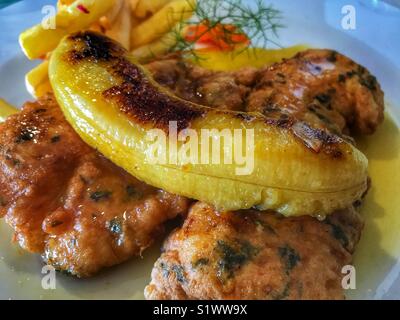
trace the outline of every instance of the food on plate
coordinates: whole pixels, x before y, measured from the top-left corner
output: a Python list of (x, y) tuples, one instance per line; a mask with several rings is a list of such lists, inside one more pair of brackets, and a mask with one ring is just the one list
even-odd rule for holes
[[(326, 215), (337, 209), (343, 208), (360, 199), (367, 189), (367, 158), (345, 139), (326, 130), (314, 127), (288, 113), (283, 114), (268, 104), (262, 112), (242, 112), (226, 110), (218, 110), (181, 99), (164, 89), (154, 81), (149, 73), (133, 60), (119, 44), (99, 34), (88, 31), (65, 37), (50, 58), (50, 80), (56, 97), (67, 119), (86, 142), (97, 149), (112, 161), (143, 181), (173, 193), (204, 201), (227, 210), (243, 209), (255, 206), (262, 209), (273, 209), (285, 215), (319, 214)], [(148, 156), (154, 142), (147, 137), (148, 129), (159, 129), (168, 136), (171, 121), (176, 121), (177, 131), (191, 129), (199, 136), (204, 128), (254, 130), (254, 170), (238, 176), (236, 165), (218, 164), (185, 163), (178, 156), (176, 163), (152, 163)], [(324, 62), (318, 59), (315, 63), (309, 62), (308, 67), (317, 71), (321, 78), (335, 66), (333, 62), (323, 70)], [(219, 144), (219, 154), (233, 153), (233, 144), (225, 145)], [(170, 146), (166, 146), (161, 153), (169, 155)], [(297, 107), (300, 113), (308, 107), (302, 105)], [(273, 67), (263, 77), (268, 77), (270, 73), (274, 74)], [(210, 132), (212, 139), (220, 132)], [(328, 81), (323, 93), (330, 88)], [(181, 148), (182, 143), (178, 142), (177, 149)], [(209, 192), (211, 186), (213, 193)]]
[(188, 199), (173, 195), (140, 182), (84, 143), (66, 121), (53, 96), (45, 96), (36, 102), (25, 104), (21, 112), (7, 119), (0, 127), (0, 214), (14, 230), (15, 239), (23, 249), (36, 253), (40, 253), (46, 263), (80, 277), (88, 277), (103, 268), (118, 264), (134, 256), (139, 256), (162, 232), (164, 222), (186, 212), (188, 204)]
[(152, 272), (152, 280), (145, 290), (146, 299), (168, 300), (173, 299), (223, 299), (272, 299), (276, 300), (287, 299), (343, 299), (342, 267), (351, 263), (351, 257), (362, 230), (363, 223), (358, 212), (352, 207), (335, 212), (322, 222), (307, 216), (285, 218), (277, 213), (252, 210), (244, 210), (236, 212), (218, 212), (205, 203), (197, 202), (191, 209), (182, 227), (174, 231), (165, 242), (161, 256), (157, 261)]
[(44, 262), (77, 277), (90, 277), (102, 270), (139, 255), (164, 233), (167, 220), (179, 225), (164, 242), (163, 250), (154, 267), (144, 295), (148, 299), (343, 299), (343, 267), (350, 264), (364, 224), (359, 208), (370, 187), (367, 158), (357, 147), (355, 137), (374, 133), (383, 120), (384, 94), (376, 78), (363, 66), (334, 50), (314, 49), (301, 45), (277, 49), (277, 31), (283, 27), (281, 11), (260, 1), (250, 6), (240, 0), (57, 0), (57, 14), (20, 34), (20, 45), (28, 58), (42, 61), (25, 76), (26, 87), (37, 102), (27, 102), (20, 112), (0, 98), (0, 214), (14, 231), (13, 240), (29, 252), (41, 254)]

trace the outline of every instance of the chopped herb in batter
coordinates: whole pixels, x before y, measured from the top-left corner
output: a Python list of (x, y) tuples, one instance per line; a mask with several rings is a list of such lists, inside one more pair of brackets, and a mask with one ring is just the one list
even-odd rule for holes
[(195, 268), (206, 265), (209, 263), (209, 259), (205, 258), (199, 258), (199, 259), (192, 263), (192, 267)]
[(262, 220), (256, 220), (255, 223), (256, 225), (261, 227), (266, 231), (272, 234), (276, 234), (276, 232), (272, 226), (266, 222)]
[(359, 79), (360, 84), (366, 87), (370, 90), (374, 90), (376, 89), (377, 81), (375, 77), (371, 75), (366, 75), (368, 76), (360, 76), (360, 81)]
[(274, 293), (272, 294), (272, 298), (275, 300), (281, 300), (285, 299), (289, 296), (290, 292), (290, 284), (288, 281), (285, 285), (285, 286), (281, 292)]
[(118, 218), (114, 218), (108, 222), (108, 229), (112, 232), (110, 233), (116, 234), (118, 235), (122, 233), (122, 224), (120, 219)]
[(168, 278), (170, 272), (169, 271), (168, 265), (166, 263), (162, 262), (160, 264), (160, 269), (161, 267), (162, 274), (164, 278)]
[(57, 269), (57, 271), (61, 274), (68, 276), (70, 276), (74, 275), (72, 271), (70, 270), (61, 269)]
[(51, 222), (50, 225), (52, 228), (56, 227), (64, 223), (62, 222), (64, 221), (55, 220)]
[(321, 104), (325, 104), (331, 101), (331, 96), (327, 94), (322, 93), (315, 96), (316, 101), (317, 99)]
[(339, 74), (338, 78), (338, 82), (341, 83), (345, 82), (346, 78), (347, 77), (343, 74)]
[(229, 243), (223, 240), (219, 240), (217, 243), (216, 250), (220, 258), (217, 264), (218, 266), (218, 277), (224, 279), (233, 277), (235, 271), (250, 260), (254, 256), (258, 253), (258, 249), (253, 246), (250, 242), (241, 240), (236, 240), (232, 243)]
[(285, 265), (285, 270), (288, 275), (290, 272), (298, 263), (301, 260), (299, 254), (292, 248), (289, 245), (285, 245), (285, 246), (278, 248), (278, 252)]
[(91, 193), (90, 197), (93, 201), (97, 202), (101, 200), (108, 199), (110, 197), (112, 193), (109, 191), (98, 191)]
[(31, 141), (35, 136), (35, 132), (38, 131), (34, 128), (24, 128), (20, 133), (18, 137), (17, 137), (15, 142), (18, 143), (29, 141)]
[(337, 52), (335, 51), (331, 51), (331, 52), (328, 57), (327, 59), (328, 61), (333, 63), (337, 61)]
[(56, 143), (60, 141), (61, 137), (60, 135), (56, 135), (52, 137), (51, 140), (52, 143)]
[(331, 232), (334, 238), (338, 240), (345, 248), (349, 245), (349, 240), (347, 236), (341, 227), (332, 223), (328, 221), (326, 222), (331, 228)]
[(164, 278), (168, 278), (170, 274), (171, 271), (175, 274), (177, 281), (181, 283), (185, 283), (187, 281), (184, 274), (184, 268), (180, 265), (175, 264), (170, 268), (169, 269), (169, 265), (163, 262), (161, 262), (160, 265), (161, 271), (162, 269), (162, 274)]
[(6, 203), (5, 199), (1, 196), (0, 197), (0, 206), (6, 206), (7, 203)]
[(131, 198), (137, 200), (143, 197), (143, 193), (139, 190), (133, 185), (128, 185), (126, 188), (127, 195)]
[(175, 273), (177, 281), (181, 283), (185, 283), (186, 281), (185, 275), (184, 274), (184, 270), (182, 266), (180, 265), (173, 265), (171, 269)]

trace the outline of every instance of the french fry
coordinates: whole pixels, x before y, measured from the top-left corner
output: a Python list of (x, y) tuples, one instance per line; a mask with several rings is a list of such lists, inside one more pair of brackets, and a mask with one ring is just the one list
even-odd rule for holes
[(170, 31), (160, 38), (149, 44), (144, 45), (135, 49), (131, 52), (134, 57), (140, 62), (144, 62), (150, 58), (164, 54), (168, 52), (168, 50), (176, 44), (176, 37), (173, 31)]
[[(121, 10), (124, 6), (124, 4), (128, 1), (126, 0), (116, 0), (115, 4), (114, 5), (111, 10), (107, 13), (105, 17), (107, 18), (110, 24), (113, 24), (116, 20)], [(125, 10), (129, 8), (125, 7)]]
[(153, 14), (160, 10), (163, 7), (169, 2), (172, 0), (131, 0), (131, 2), (136, 2), (136, 6), (135, 10), (133, 10), (136, 17), (140, 18), (144, 18), (151, 14)]
[(52, 92), (52, 88), (49, 80), (46, 81), (40, 84), (35, 88), (34, 97), (37, 98), (38, 98), (48, 93)]
[(0, 123), (5, 121), (8, 116), (10, 115), (18, 112), (18, 109), (17, 109), (13, 106), (4, 100), (0, 98)]
[(30, 59), (42, 58), (46, 53), (56, 48), (59, 42), (68, 32), (64, 29), (53, 29), (45, 30), (40, 26), (36, 26), (32, 28), (25, 31), (21, 34), (19, 39), (21, 48), (26, 56)]
[(120, 43), (127, 49), (129, 50), (130, 46), (131, 19), (130, 3), (124, 0), (122, 6), (110, 30), (106, 31), (106, 35)]
[(53, 50), (58, 44), (62, 37), (70, 33), (76, 32), (87, 28), (112, 9), (116, 0), (103, 0), (99, 1), (95, 0), (78, 0), (68, 5), (60, 4), (59, 10), (55, 17), (55, 29), (45, 29), (41, 23), (21, 33), (19, 39), (20, 45), (26, 56), (30, 59), (40, 58), (48, 52)]
[(134, 49), (142, 46), (146, 44), (151, 43), (169, 31), (179, 22), (187, 19), (191, 17), (193, 13), (193, 9), (195, 4), (195, 0), (176, 0), (168, 3), (160, 10), (148, 19), (143, 22), (136, 27), (132, 29), (131, 36), (131, 48)]
[(57, 8), (59, 9), (65, 6), (67, 6), (73, 3), (76, 0), (58, 0), (57, 3)]
[[(140, 0), (128, 0), (130, 3), (130, 5), (132, 13), (136, 13), (137, 8), (139, 1)], [(154, 2), (152, 1), (147, 1), (150, 2)]]
[(48, 76), (48, 61), (45, 61), (39, 65), (26, 74), (25, 79), (25, 84), (28, 91), (33, 97), (37, 98), (47, 93), (52, 91)]

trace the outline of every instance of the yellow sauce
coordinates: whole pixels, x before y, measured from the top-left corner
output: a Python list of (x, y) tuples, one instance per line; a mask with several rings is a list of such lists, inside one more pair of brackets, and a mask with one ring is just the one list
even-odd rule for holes
[[(356, 270), (356, 290), (350, 290), (346, 292), (347, 298), (382, 298), (392, 282), (391, 277), (396, 276), (394, 266), (400, 254), (400, 131), (390, 114), (386, 113), (384, 122), (373, 136), (356, 138), (358, 147), (365, 153), (369, 160), (369, 172), (372, 182), (371, 188), (362, 205), (361, 212), (365, 220), (365, 226), (354, 256), (354, 263)], [(253, 55), (247, 52), (229, 54), (221, 52), (214, 52), (202, 53), (201, 58), (197, 63), (212, 70), (231, 71), (244, 67), (260, 67), (280, 61), (284, 58), (289, 58), (298, 52), (308, 48), (304, 44), (283, 49), (273, 50), (256, 49)], [(400, 264), (397, 272), (400, 276)]]
[[(369, 160), (369, 172), (372, 182), (371, 188), (362, 206), (361, 212), (365, 220), (365, 227), (354, 257), (354, 263), (357, 274), (357, 291), (364, 292), (370, 292), (371, 297), (380, 298), (391, 282), (389, 273), (400, 255), (400, 193), (400, 130), (388, 112), (385, 115), (385, 120), (374, 135), (357, 139), (358, 146), (366, 155)], [(380, 285), (382, 287), (375, 293), (373, 289)], [(349, 292), (350, 296), (357, 292)]]
[(218, 51), (205, 51), (197, 53), (199, 59), (196, 60), (197, 64), (205, 68), (218, 71), (233, 71), (245, 67), (253, 67), (258, 68), (278, 62), (285, 58), (290, 58), (295, 55), (295, 54), (308, 48), (306, 45), (297, 45), (281, 49), (265, 49), (257, 48), (245, 50), (242, 49), (229, 53)]

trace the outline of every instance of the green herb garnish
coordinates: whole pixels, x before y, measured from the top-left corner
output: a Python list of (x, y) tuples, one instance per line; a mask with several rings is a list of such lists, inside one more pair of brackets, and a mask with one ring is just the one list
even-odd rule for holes
[[(171, 49), (172, 52), (176, 51), (186, 53), (196, 59), (200, 58), (196, 53), (196, 43), (208, 33), (215, 35), (214, 31), (218, 28), (218, 37), (217, 41), (233, 46), (237, 44), (235, 39), (240, 35), (245, 35), (249, 39), (250, 43), (244, 47), (242, 51), (255, 46), (267, 48), (270, 44), (281, 47), (274, 39), (278, 37), (278, 29), (284, 27), (280, 22), (282, 18), (281, 12), (270, 5), (266, 5), (263, 0), (256, 0), (253, 6), (246, 4), (241, 0), (226, 0), (222, 1), (214, 0), (201, 0), (192, 6), (193, 15), (192, 19), (188, 20), (182, 19), (173, 29), (175, 44)], [(185, 32), (190, 28), (194, 28), (202, 24), (208, 26), (193, 38), (188, 39)], [(221, 26), (230, 26), (228, 27), (219, 28)]]

